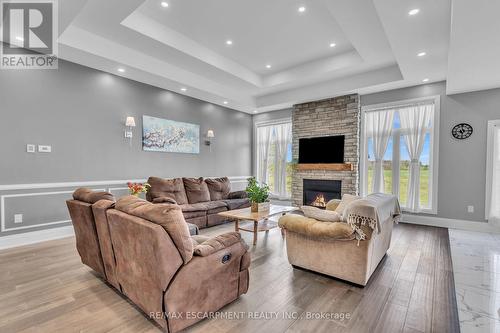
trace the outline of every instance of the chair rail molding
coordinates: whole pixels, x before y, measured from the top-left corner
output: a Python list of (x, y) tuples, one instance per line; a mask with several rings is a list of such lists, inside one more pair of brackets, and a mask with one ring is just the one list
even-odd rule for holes
[[(43, 217), (40, 217), (40, 223), (35, 223), (23, 226), (16, 227), (7, 225), (6, 214), (6, 206), (9, 198), (17, 198), (43, 196), (50, 196), (66, 194), (70, 194), (80, 187), (88, 187), (98, 191), (106, 191), (110, 192), (127, 190), (126, 183), (131, 182), (141, 183), (147, 181), (147, 179), (133, 179), (129, 180), (110, 180), (90, 181), (68, 182), (46, 183), (18, 184), (0, 185), (0, 233), (10, 232), (33, 229), (43, 227), (47, 227), (59, 224), (69, 223), (71, 220), (62, 217), (53, 221), (43, 221)], [(249, 176), (229, 176), (230, 183), (236, 185), (239, 189), (245, 185)], [(9, 236), (0, 236), (0, 240), (4, 238)], [(203, 177), (206, 178), (216, 178), (214, 177)], [(36, 191), (41, 189), (41, 192)]]

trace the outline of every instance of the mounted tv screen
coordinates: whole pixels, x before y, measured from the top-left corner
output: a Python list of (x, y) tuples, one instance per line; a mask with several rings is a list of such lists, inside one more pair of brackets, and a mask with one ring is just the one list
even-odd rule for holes
[(314, 163), (344, 163), (344, 146), (345, 136), (329, 136), (327, 137), (305, 138), (299, 139), (299, 163), (309, 164)]

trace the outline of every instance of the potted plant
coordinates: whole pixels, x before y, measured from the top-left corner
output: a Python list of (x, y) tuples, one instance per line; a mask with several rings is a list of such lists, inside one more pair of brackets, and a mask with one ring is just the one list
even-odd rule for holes
[(253, 212), (268, 211), (270, 208), (270, 204), (268, 199), (269, 197), (269, 186), (266, 184), (259, 185), (259, 184), (254, 177), (248, 178), (248, 185), (246, 189), (246, 192), (251, 203), (251, 211)]
[(142, 193), (146, 193), (149, 189), (151, 186), (147, 183), (134, 183), (128, 182), (127, 184), (129, 191), (130, 194), (137, 197)]

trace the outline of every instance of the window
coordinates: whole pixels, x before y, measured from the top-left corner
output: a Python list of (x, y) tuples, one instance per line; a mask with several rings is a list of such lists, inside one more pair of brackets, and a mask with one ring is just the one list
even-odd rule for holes
[(271, 195), (277, 198), (290, 198), (291, 194), (292, 160), (291, 119), (283, 119), (276, 121), (256, 124), (255, 136), (257, 181), (269, 184)]
[(414, 100), (388, 104), (363, 107), (361, 178), (361, 190), (364, 195), (375, 192), (389, 193), (398, 196), (402, 208), (406, 211), (414, 212), (437, 213), (437, 160), (439, 117), (439, 96), (431, 98)]

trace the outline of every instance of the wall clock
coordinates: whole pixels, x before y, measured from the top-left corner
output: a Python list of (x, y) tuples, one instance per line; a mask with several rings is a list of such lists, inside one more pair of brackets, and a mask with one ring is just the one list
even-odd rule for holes
[(461, 123), (456, 125), (455, 125), (452, 130), (452, 136), (456, 139), (462, 140), (465, 139), (469, 138), (472, 134), (473, 133), (473, 129), (471, 125), (466, 123)]

